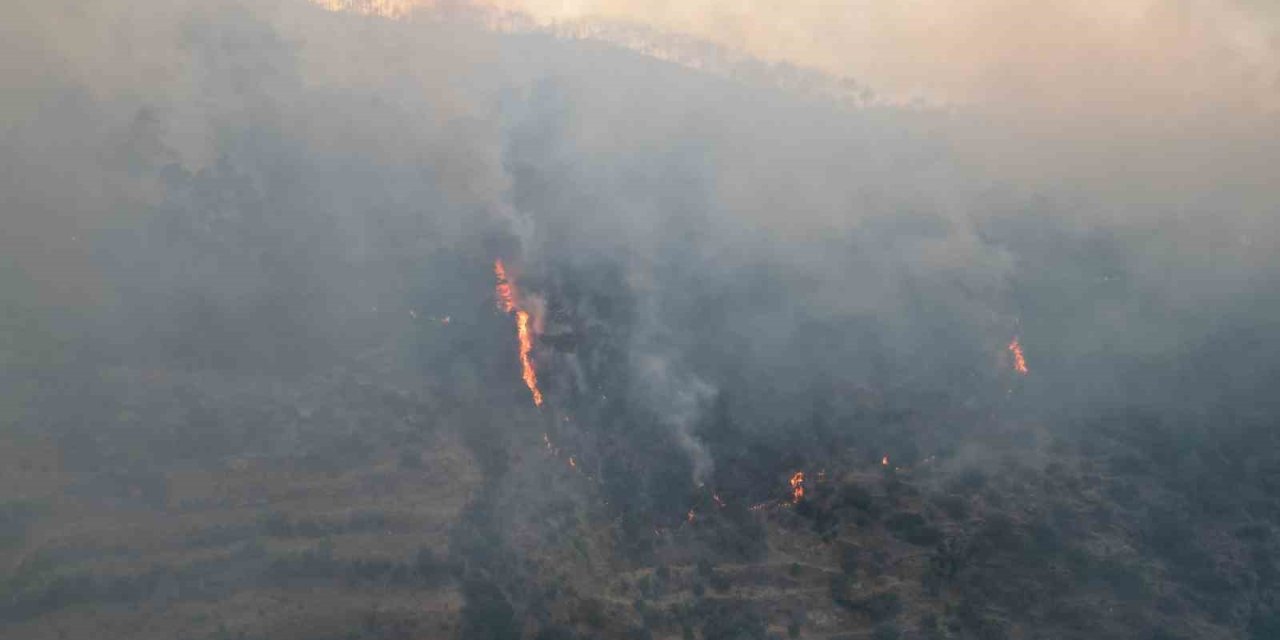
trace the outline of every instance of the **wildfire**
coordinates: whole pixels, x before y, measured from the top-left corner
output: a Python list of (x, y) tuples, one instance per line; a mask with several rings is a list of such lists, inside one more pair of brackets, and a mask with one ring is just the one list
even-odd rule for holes
[(796, 471), (790, 479), (790, 485), (792, 488), (792, 503), (799, 503), (803, 498), (805, 493), (804, 484), (805, 477), (803, 471)]
[(1007, 347), (1007, 350), (1012, 354), (1014, 367), (1017, 372), (1022, 375), (1028, 375), (1028, 370), (1021, 345), (1018, 338), (1014, 337)]
[(535, 406), (541, 406), (543, 399), (542, 393), (538, 387), (536, 370), (530, 356), (532, 349), (532, 331), (530, 325), (530, 314), (518, 306), (515, 286), (508, 277), (504, 263), (498, 258), (493, 266), (497, 282), (495, 290), (499, 309), (506, 313), (515, 313), (517, 330), (520, 346), (520, 357), (522, 368), (522, 378), (531, 392)]

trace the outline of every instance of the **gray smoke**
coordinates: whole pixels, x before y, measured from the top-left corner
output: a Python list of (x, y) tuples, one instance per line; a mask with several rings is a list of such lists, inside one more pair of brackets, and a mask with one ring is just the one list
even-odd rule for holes
[[(59, 334), (55, 315), (102, 350), (192, 365), (305, 372), (337, 353), (411, 359), (473, 391), (507, 364), (488, 366), (490, 260), (516, 254), (531, 297), (562, 272), (586, 282), (612, 268), (635, 308), (580, 323), (611, 326), (634, 374), (634, 394), (670, 427), (701, 482), (714, 467), (695, 430), (710, 397), (749, 378), (755, 391), (737, 400), (758, 428), (779, 428), (809, 388), (823, 386), (842, 399), (853, 389), (932, 389), (967, 397), (1005, 390), (1002, 346), (1020, 333), (1035, 375), (1027, 381), (1044, 405), (1085, 407), (1131, 393), (1165, 407), (1175, 395), (1144, 373), (1190, 356), (1209, 360), (1234, 331), (1261, 335), (1263, 344), (1213, 382), (1247, 395), (1272, 371), (1268, 326), (1276, 315), (1280, 193), (1262, 168), (1280, 165), (1280, 143), (1269, 126), (1247, 140), (1206, 126), (1169, 139), (1099, 126), (1098, 140), (1072, 147), (1068, 164), (1038, 163), (1036, 126), (994, 118), (1000, 111), (859, 106), (786, 91), (764, 65), (748, 79), (706, 74), (603, 44), (566, 42), (535, 33), (502, 35), (458, 19), (427, 14), (404, 22), (329, 13), (302, 1), (118, 2), (87, 6), (65, 1), (0, 8), (3, 31), (0, 181), (7, 304), (13, 317), (10, 361), (42, 362), (28, 332)], [(578, 388), (599, 383), (577, 370)], [(1111, 143), (1133, 153), (1099, 152)]]

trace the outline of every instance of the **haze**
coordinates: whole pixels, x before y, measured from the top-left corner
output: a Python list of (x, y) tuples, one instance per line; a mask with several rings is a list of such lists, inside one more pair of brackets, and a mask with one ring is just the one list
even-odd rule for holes
[(714, 2), (123, 0), (94, 4), (60, 1), (0, 7), (0, 638), (1105, 638), (1280, 638), (1280, 448), (1280, 179), (1280, 12), (1263, 2), (1222, 1)]

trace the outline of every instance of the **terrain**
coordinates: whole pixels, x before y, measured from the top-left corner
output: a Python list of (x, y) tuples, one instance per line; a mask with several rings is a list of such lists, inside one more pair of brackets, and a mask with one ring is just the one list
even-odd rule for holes
[[(217, 0), (118, 0), (100, 5), (57, 1), (0, 8), (4, 100), (0, 131), (0, 639), (331, 640), (813, 639), (884, 640), (1269, 640), (1280, 638), (1280, 271), (1272, 139), (1257, 120), (1222, 115), (1264, 100), (1192, 102), (1167, 123), (1125, 138), (1094, 112), (1020, 113), (1047, 103), (941, 106), (878, 95), (864, 84), (645, 29), (502, 28), (450, 1), (417, 14), (389, 3)], [(1087, 123), (1043, 137), (1006, 119), (1016, 112), (1028, 121)], [(1097, 101), (1131, 117), (1125, 95)]]
[[(1147, 417), (1131, 415), (1079, 426), (1074, 436), (1010, 437), (1027, 431), (989, 415), (953, 413), (943, 431), (929, 417), (867, 407), (843, 420), (817, 414), (787, 442), (752, 442), (724, 412), (705, 432), (721, 463), (723, 490), (688, 486), (678, 505), (612, 506), (607, 466), (644, 453), (569, 452), (546, 437), (546, 415), (515, 404), (478, 413), (427, 394), (347, 372), (295, 380), (113, 368), (88, 376), (64, 431), (5, 435), (4, 467), (4, 638), (262, 638), (583, 637), (708, 638), (1266, 638), (1274, 628), (1269, 608), (1276, 581), (1275, 501), (1265, 488), (1275, 477), (1274, 448), (1205, 447)], [(803, 496), (794, 496), (790, 471), (803, 470)], [(968, 423), (963, 443), (955, 442), (955, 425)]]

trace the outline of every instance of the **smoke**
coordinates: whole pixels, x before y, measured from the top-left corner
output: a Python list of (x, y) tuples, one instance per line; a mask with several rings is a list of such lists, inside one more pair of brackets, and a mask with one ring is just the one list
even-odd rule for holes
[[(198, 467), (200, 479), (258, 454), (291, 474), (320, 448), (326, 471), (366, 463), (373, 473), (330, 473), (320, 491), (350, 481), (388, 501), (427, 463), (426, 446), (483, 479), (442, 479), (461, 512), (450, 542), (474, 625), (512, 623), (551, 592), (525, 586), (577, 570), (620, 575), (615, 555), (646, 559), (672, 539), (691, 567), (707, 543), (736, 565), (771, 549), (752, 505), (784, 501), (789, 474), (843, 476), (945, 468), (1128, 414), (1175, 416), (1177, 425), (1273, 425), (1280, 412), (1280, 223), (1277, 17), (1268, 5), (1211, 0), (863, 2), (417, 2), (324, 0), (117, 0), (94, 4), (58, 1), (0, 6), (0, 428), (47, 435), (94, 484), (99, 466), (147, 478)], [(505, 260), (535, 325), (530, 356), (545, 403), (536, 408), (522, 379), (515, 324), (493, 306), (493, 260)], [(247, 399), (233, 425), (202, 404), (215, 380)], [(426, 440), (428, 430), (455, 430), (463, 446)], [(154, 421), (138, 408), (183, 394)], [(1008, 346), (1016, 338), (1030, 371), (1014, 371)], [(554, 590), (588, 593), (590, 581), (567, 580)], [(547, 557), (569, 566), (534, 575)], [(928, 503), (903, 492), (898, 506)]]
[[(575, 37), (600, 38), (697, 67), (716, 67), (714, 47), (748, 61), (780, 66), (778, 77), (809, 69), (872, 90), (878, 103), (942, 105), (961, 116), (944, 127), (946, 135), (967, 154), (966, 162), (1026, 181), (1090, 180), (1095, 188), (1137, 191), (1146, 196), (1189, 181), (1203, 186), (1229, 178), (1257, 183), (1266, 179), (1267, 164), (1253, 154), (1274, 155), (1275, 116), (1280, 106), (1280, 47), (1276, 46), (1280, 16), (1266, 3), (1225, 0), (1125, 0), (1102, 5), (1084, 0), (1047, 4), (1017, 0), (983, 0), (955, 3), (866, 0), (835, 5), (814, 0), (788, 3), (696, 1), (675, 3), (596, 0), (569, 3), (534, 0), (476, 0), (466, 5), (496, 14), (490, 21), (551, 29)], [(442, 4), (428, 0), (397, 1), (349, 5), (394, 16)]]
[[(935, 386), (967, 394), (983, 385), (973, 362), (987, 362), (1021, 327), (1031, 360), (1081, 363), (1081, 354), (1168, 354), (1205, 335), (1215, 310), (1232, 309), (1271, 287), (1277, 245), (1276, 190), (1268, 176), (1276, 161), (1274, 11), (1230, 3), (1032, 3), (998, 0), (955, 6), (891, 3), (757, 5), (589, 3), (500, 5), (542, 24), (605, 21), (698, 37), (762, 61), (781, 79), (789, 64), (859, 81), (883, 98), (859, 108), (682, 68), (602, 44), (492, 31), (445, 11), (400, 12), (402, 20), (327, 11), (303, 2), (155, 3), (133, 0), (86, 8), (63, 3), (5, 9), (6, 43), (3, 176), (6, 231), (0, 247), (37, 294), (134, 335), (121, 343), (181, 353), (200, 362), (234, 361), (228, 342), (286, 365), (332, 348), (367, 349), (374, 333), (355, 328), (373, 317), (453, 317), (455, 327), (480, 323), (463, 302), (487, 290), (483, 271), (445, 257), (464, 254), (481, 266), (497, 255), (517, 255), (541, 324), (565, 301), (538, 298), (538, 279), (614, 265), (637, 303), (624, 341), (637, 372), (635, 393), (668, 422), (702, 478), (712, 465), (691, 429), (710, 390), (747, 382), (768, 387), (744, 400), (777, 417), (817, 379), (841, 388)], [(461, 379), (476, 354), (444, 342), (427, 350), (448, 356)]]
[(640, 353), (636, 357), (638, 393), (673, 431), (676, 442), (692, 463), (692, 480), (698, 486), (703, 486), (710, 477), (714, 467), (710, 452), (693, 432), (706, 406), (714, 397), (715, 389), (687, 371), (681, 370), (668, 356)]

